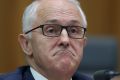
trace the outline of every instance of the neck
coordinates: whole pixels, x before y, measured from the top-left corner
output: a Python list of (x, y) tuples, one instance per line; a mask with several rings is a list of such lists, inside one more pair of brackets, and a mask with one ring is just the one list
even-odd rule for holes
[(31, 64), (30, 66), (36, 71), (40, 74), (47, 78), (49, 80), (71, 80), (72, 77), (76, 70), (72, 68), (68, 69), (70, 68), (66, 68), (62, 70), (60, 69), (51, 68), (53, 69), (47, 69), (43, 67), (39, 66), (39, 67), (35, 64)]
[(37, 72), (45, 77), (49, 80), (71, 80), (73, 74), (70, 74), (74, 72), (60, 71), (62, 72), (58, 71), (53, 71), (55, 72), (51, 71), (44, 71), (39, 69), (39, 70), (32, 66), (33, 69)]

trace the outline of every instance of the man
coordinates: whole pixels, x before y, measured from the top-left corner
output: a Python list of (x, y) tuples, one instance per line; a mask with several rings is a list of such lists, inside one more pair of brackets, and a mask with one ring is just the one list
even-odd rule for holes
[(25, 56), (29, 66), (25, 66), (18, 69), (15, 72), (4, 75), (0, 77), (0, 80), (91, 80), (91, 79), (84, 75), (82, 75), (77, 72), (76, 72), (82, 58), (83, 54), (83, 49), (85, 45), (86, 41), (86, 39), (85, 35), (87, 23), (84, 15), (79, 5), (78, 1), (74, 0), (34, 0), (26, 9), (23, 16), (23, 34), (20, 34), (19, 39), (20, 44), (25, 54)]

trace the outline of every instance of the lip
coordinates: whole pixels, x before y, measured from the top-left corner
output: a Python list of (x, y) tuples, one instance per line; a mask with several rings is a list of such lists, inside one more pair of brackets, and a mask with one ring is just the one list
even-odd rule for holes
[(75, 54), (69, 50), (59, 50), (52, 56), (61, 55), (59, 54), (68, 55), (68, 54), (74, 56), (75, 56)]

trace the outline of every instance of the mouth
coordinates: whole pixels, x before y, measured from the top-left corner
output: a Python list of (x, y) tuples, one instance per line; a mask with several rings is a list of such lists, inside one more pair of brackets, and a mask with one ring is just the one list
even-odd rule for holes
[(75, 56), (75, 54), (69, 50), (59, 50), (52, 56), (60, 55), (64, 55), (71, 56)]

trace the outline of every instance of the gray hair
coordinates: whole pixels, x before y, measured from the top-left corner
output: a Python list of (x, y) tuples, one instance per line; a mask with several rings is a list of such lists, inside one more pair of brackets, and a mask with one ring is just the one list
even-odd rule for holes
[(80, 13), (82, 16), (84, 23), (83, 25), (86, 29), (87, 27), (87, 22), (86, 17), (80, 5), (80, 2), (77, 0), (68, 0), (70, 1), (76, 5), (80, 12)]
[(28, 6), (25, 10), (23, 14), (22, 23), (23, 29), (23, 33), (24, 33), (31, 29), (34, 22), (37, 16), (36, 14), (39, 4), (38, 4), (34, 1), (33, 3)]
[[(28, 30), (32, 29), (32, 26), (37, 17), (36, 13), (37, 15), (37, 11), (38, 9), (40, 4), (38, 4), (37, 0), (34, 0), (25, 10), (23, 14), (22, 24), (23, 28), (23, 33), (27, 32)], [(82, 10), (80, 6), (80, 3), (76, 0), (68, 0), (70, 1), (76, 5), (79, 10), (81, 15), (82, 15), (83, 20), (85, 24), (84, 23), (84, 27), (87, 27), (87, 23), (85, 15)], [(40, 0), (38, 0), (38, 1), (39, 1)]]

